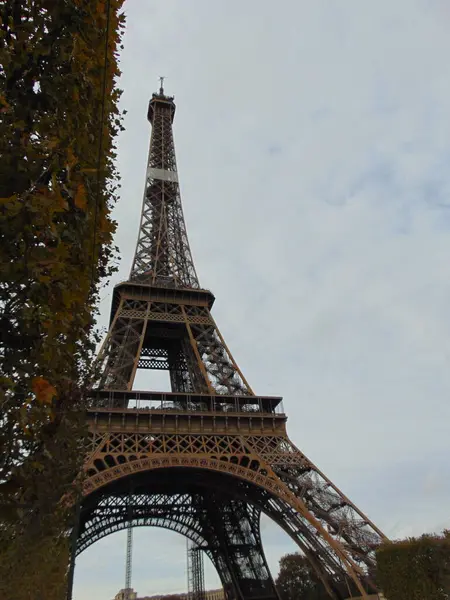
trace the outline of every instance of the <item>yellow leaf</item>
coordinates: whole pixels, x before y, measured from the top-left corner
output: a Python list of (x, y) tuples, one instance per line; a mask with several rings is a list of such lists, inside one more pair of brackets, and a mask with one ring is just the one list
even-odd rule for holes
[(105, 5), (103, 1), (99, 1), (97, 4), (96, 9), (97, 15), (101, 16), (105, 14)]
[(40, 462), (36, 461), (31, 461), (30, 465), (36, 470), (40, 472), (41, 472), (44, 470), (44, 466)]
[(0, 198), (0, 204), (6, 205), (10, 203), (15, 202), (17, 199), (17, 195), (13, 195), (9, 197), (4, 197)]
[(77, 163), (77, 158), (74, 154), (72, 148), (69, 146), (67, 150), (67, 159), (68, 159), (67, 163), (70, 169), (71, 168)]
[(60, 187), (55, 178), (55, 180), (53, 183), (57, 206), (62, 209), (67, 210), (68, 208), (68, 204), (65, 198), (62, 196)]
[(6, 112), (10, 109), (10, 105), (7, 101), (3, 95), (0, 95), (0, 112)]
[(53, 149), (59, 145), (60, 144), (60, 140), (59, 139), (55, 137), (52, 137), (45, 141), (43, 145), (48, 149)]
[(77, 189), (74, 200), (75, 204), (76, 207), (82, 210), (86, 210), (87, 206), (87, 200), (86, 189), (84, 185), (83, 184), (79, 184), (77, 188)]
[(32, 390), (36, 397), (39, 403), (44, 404), (50, 404), (52, 400), (56, 394), (56, 388), (48, 382), (45, 378), (41, 377), (35, 377), (32, 381)]

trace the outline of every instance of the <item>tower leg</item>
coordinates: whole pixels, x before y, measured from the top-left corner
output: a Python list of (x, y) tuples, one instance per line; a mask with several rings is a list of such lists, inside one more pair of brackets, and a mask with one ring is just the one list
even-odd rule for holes
[(214, 495), (207, 495), (204, 500), (208, 520), (204, 524), (203, 534), (208, 544), (207, 552), (215, 565), (223, 584), (227, 600), (280, 600), (278, 595), (265, 558), (260, 537), (260, 514), (259, 510), (238, 499), (224, 499)]

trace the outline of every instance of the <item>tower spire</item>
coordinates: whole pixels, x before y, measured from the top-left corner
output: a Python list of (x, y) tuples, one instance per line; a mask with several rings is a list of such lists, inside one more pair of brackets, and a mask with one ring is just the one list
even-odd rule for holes
[(160, 77), (160, 87), (159, 94), (153, 94), (149, 103), (148, 116), (152, 128), (139, 233), (135, 254), (130, 275), (130, 280), (159, 286), (177, 288), (200, 288), (193, 261), (187, 235), (180, 195), (172, 127), (175, 111), (174, 98), (164, 95), (163, 82), (165, 77)]
[[(172, 128), (175, 106), (173, 97), (154, 93), (149, 103), (148, 116), (152, 129), (145, 187), (137, 245), (129, 279), (115, 287), (109, 332), (98, 357), (100, 374), (97, 387), (107, 390), (128, 391), (132, 390), (137, 369), (169, 370), (172, 392), (250, 396), (253, 392), (232, 356), (210, 313), (214, 298), (212, 293), (200, 287), (189, 245), (180, 196)], [(113, 400), (115, 405), (124, 406), (126, 398)]]
[(161, 76), (159, 77), (160, 83), (160, 88), (159, 93), (161, 96), (164, 95), (163, 83), (164, 83), (165, 76)]

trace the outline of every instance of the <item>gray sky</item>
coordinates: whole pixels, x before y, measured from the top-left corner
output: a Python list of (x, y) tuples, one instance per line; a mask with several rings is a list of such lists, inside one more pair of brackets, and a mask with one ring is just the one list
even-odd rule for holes
[[(237, 361), (257, 393), (283, 395), (291, 439), (391, 538), (440, 530), (450, 526), (450, 443), (449, 428), (450, 358), (450, 71), (449, 0), (345, 0), (280, 0), (275, 4), (266, 0), (126, 0), (128, 22), (121, 65), (126, 130), (119, 138), (119, 166), (122, 176), (122, 196), (116, 210), (122, 264), (114, 283), (128, 276), (138, 229), (150, 130), (146, 117), (147, 104), (161, 74), (166, 76), (166, 93), (174, 94), (177, 107), (174, 128), (183, 203), (191, 245), (201, 284), (215, 293), (214, 316)], [(133, 587), (142, 595), (186, 590), (184, 537), (162, 529), (135, 529)], [(121, 532), (97, 542), (78, 558), (75, 579), (75, 600), (110, 600), (124, 584), (125, 533)], [(265, 519), (262, 526), (266, 553), (275, 574), (280, 555), (295, 548), (286, 535)], [(102, 323), (106, 325), (111, 298), (106, 289), (101, 306)], [(162, 387), (149, 372), (137, 387)], [(207, 585), (218, 585), (214, 570), (208, 565)]]

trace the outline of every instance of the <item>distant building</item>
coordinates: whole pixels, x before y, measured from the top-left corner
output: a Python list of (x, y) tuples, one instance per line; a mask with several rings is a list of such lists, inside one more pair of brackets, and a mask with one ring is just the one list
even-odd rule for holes
[(137, 598), (137, 594), (134, 590), (130, 588), (126, 588), (119, 591), (116, 595), (114, 599), (115, 600), (138, 600)]
[[(190, 600), (191, 595), (187, 593), (171, 593), (173, 594), (157, 595), (141, 597), (133, 597), (133, 600), (136, 598), (136, 600), (164, 600), (169, 597), (173, 596), (177, 596), (183, 600)], [(205, 600), (225, 600), (224, 589), (215, 589), (213, 590), (205, 590)], [(125, 600), (118, 596), (113, 600)]]
[(205, 591), (205, 600), (224, 600), (225, 598), (224, 592), (223, 588), (219, 588), (221, 589), (209, 590)]

